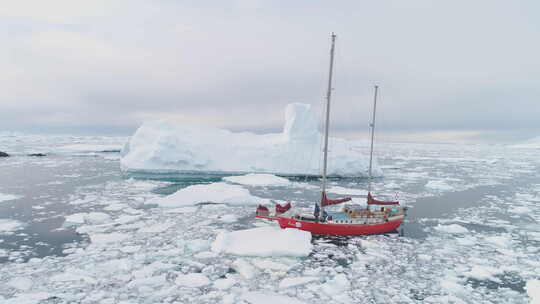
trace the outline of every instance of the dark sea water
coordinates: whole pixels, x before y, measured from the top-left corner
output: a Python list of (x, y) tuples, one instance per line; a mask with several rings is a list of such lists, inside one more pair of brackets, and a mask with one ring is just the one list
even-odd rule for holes
[[(111, 299), (113, 304), (127, 299), (133, 302), (178, 301), (191, 297), (196, 303), (211, 303), (228, 295), (237, 295), (241, 289), (279, 291), (278, 285), (284, 277), (315, 277), (314, 282), (287, 289), (283, 294), (308, 302), (322, 303), (331, 298), (344, 303), (356, 303), (361, 299), (368, 303), (481, 303), (527, 303), (526, 283), (540, 278), (540, 173), (540, 155), (537, 150), (495, 146), (474, 146), (423, 144), (385, 144), (390, 148), (377, 154), (385, 176), (374, 180), (375, 193), (381, 198), (397, 198), (409, 208), (406, 222), (396, 231), (387, 235), (345, 238), (317, 237), (313, 239), (314, 248), (309, 257), (302, 259), (268, 259), (288, 266), (288, 271), (258, 269), (256, 279), (242, 281), (233, 256), (210, 259), (211, 269), (202, 258), (194, 258), (194, 243), (207, 250), (219, 231), (248, 229), (262, 224), (253, 218), (254, 206), (231, 206), (221, 209), (212, 205), (196, 206), (196, 210), (169, 211), (147, 203), (152, 199), (172, 194), (190, 185), (220, 182), (223, 176), (214, 174), (175, 174), (123, 173), (120, 169), (120, 153), (103, 152), (105, 145), (122, 145), (124, 138), (86, 137), (45, 137), (13, 136), (2, 138), (0, 148), (12, 152), (12, 157), (0, 159), (0, 268), (0, 300), (35, 298), (46, 303), (92, 302), (91, 294), (99, 291), (104, 294), (94, 302)], [(254, 196), (280, 201), (293, 201), (294, 207), (309, 212), (320, 196), (318, 178), (288, 177), (293, 183), (288, 186), (243, 186)], [(200, 288), (180, 291), (171, 288), (170, 276), (191, 269), (204, 273), (213, 281), (223, 270), (237, 281), (231, 289)], [(367, 178), (333, 178), (331, 182), (331, 198), (344, 197), (350, 189), (367, 189)], [(163, 281), (140, 283), (137, 273), (150, 265), (155, 265), (147, 276), (163, 276)], [(99, 248), (92, 240), (94, 235), (119, 237), (118, 241)], [(317, 291), (323, 284), (334, 284), (343, 290), (339, 296)], [(68, 215), (96, 213), (82, 223), (65, 222)], [(350, 283), (343, 288), (331, 278), (344, 273)], [(234, 223), (223, 223), (218, 220), (229, 213), (238, 217)], [(160, 231), (153, 236), (136, 231), (148, 226)], [(134, 285), (121, 292), (114, 288), (120, 281)], [(88, 150), (59, 148), (73, 144), (88, 145)], [(253, 265), (259, 265), (264, 258), (243, 258)], [(29, 157), (29, 152), (46, 151), (46, 157)], [(159, 230), (165, 222), (175, 229)], [(24, 284), (24, 278), (32, 278), (31, 288)], [(116, 274), (103, 270), (110, 263)], [(351, 195), (360, 202), (365, 196)]]

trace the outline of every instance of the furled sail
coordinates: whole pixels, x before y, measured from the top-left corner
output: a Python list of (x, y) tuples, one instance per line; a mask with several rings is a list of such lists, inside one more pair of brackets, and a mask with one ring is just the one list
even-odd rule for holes
[(367, 204), (370, 205), (397, 205), (400, 203), (397, 201), (383, 201), (375, 200), (371, 195), (371, 193), (368, 193), (367, 200)]
[(322, 192), (321, 204), (323, 207), (326, 206), (343, 203), (344, 202), (351, 201), (351, 198), (346, 198), (334, 200), (329, 200), (327, 197), (325, 192)]

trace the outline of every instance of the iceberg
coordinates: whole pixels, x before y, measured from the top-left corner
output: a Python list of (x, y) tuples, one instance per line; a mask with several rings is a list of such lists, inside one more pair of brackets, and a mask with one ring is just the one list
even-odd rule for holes
[[(288, 104), (285, 110), (285, 125), (281, 133), (259, 135), (247, 132), (234, 132), (207, 126), (195, 125), (161, 120), (144, 122), (122, 148), (121, 166), (124, 171), (133, 172), (206, 172), (226, 174), (231, 173), (266, 173), (284, 175), (320, 175), (321, 142), (322, 137), (317, 127), (317, 121), (311, 105), (298, 103)], [(368, 158), (360, 152), (365, 146), (361, 143), (339, 138), (330, 138), (329, 176), (367, 176)], [(381, 175), (381, 171), (375, 162), (374, 175)]]

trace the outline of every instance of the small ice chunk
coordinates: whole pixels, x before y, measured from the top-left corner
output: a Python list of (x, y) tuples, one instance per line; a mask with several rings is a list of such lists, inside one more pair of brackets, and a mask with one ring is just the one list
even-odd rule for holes
[(171, 227), (174, 226), (174, 223), (164, 222), (166, 223), (159, 223), (144, 227), (140, 229), (139, 228), (139, 232), (144, 233), (159, 233), (163, 232), (167, 230)]
[(491, 266), (474, 265), (471, 269), (470, 271), (464, 273), (464, 275), (478, 280), (490, 280), (495, 282), (499, 282), (501, 281), (494, 276), (494, 275), (499, 274), (503, 272), (500, 268), (490, 267)]
[(280, 289), (298, 286), (308, 284), (306, 283), (312, 282), (318, 280), (318, 278), (316, 277), (296, 277), (292, 278), (285, 278), (279, 283), (279, 287)]
[(251, 195), (249, 191), (241, 186), (228, 184), (223, 182), (219, 182), (217, 183), (192, 185), (179, 190), (175, 193), (165, 197), (157, 198), (147, 201), (148, 204), (156, 204), (162, 207), (172, 208), (193, 205), (200, 203), (204, 203), (208, 202), (221, 204), (240, 205), (255, 205), (267, 202), (267, 200)]
[(119, 211), (125, 208), (130, 207), (126, 204), (122, 203), (114, 203), (105, 207), (104, 210), (111, 211)]
[(104, 244), (111, 243), (120, 242), (128, 238), (130, 236), (129, 235), (122, 233), (116, 232), (112, 232), (114, 233), (96, 233), (90, 234), (90, 238), (92, 243), (97, 244)]
[(533, 280), (527, 280), (525, 288), (530, 299), (530, 304), (540, 304), (540, 280), (535, 279)]
[(177, 285), (196, 288), (194, 287), (200, 287), (205, 286), (210, 284), (210, 280), (204, 275), (200, 273), (190, 273), (188, 274), (182, 274), (177, 277), (175, 282)]
[(230, 278), (219, 279), (215, 281), (214, 282), (213, 284), (214, 288), (222, 290), (226, 290), (232, 287), (236, 282), (237, 281), (233, 278), (229, 277)]
[(78, 213), (66, 216), (65, 215), (65, 220), (66, 224), (84, 224), (85, 222), (85, 217), (86, 213)]
[(431, 180), (433, 181), (429, 181), (425, 186), (427, 188), (434, 190), (443, 192), (444, 191), (450, 191), (454, 189), (454, 188), (443, 181)]
[(456, 224), (444, 225), (440, 225), (440, 224), (433, 228), (436, 230), (445, 233), (456, 234), (467, 233), (468, 231), (468, 229), (460, 225)]
[(32, 280), (26, 277), (15, 277), (7, 282), (6, 285), (16, 289), (26, 291), (32, 288), (33, 282)]
[(0, 234), (4, 234), (13, 232), (14, 231), (19, 230), (25, 227), (25, 224), (19, 221), (10, 219), (0, 219)]
[(502, 235), (498, 235), (500, 236), (496, 236), (486, 237), (485, 240), (490, 243), (498, 247), (505, 248), (510, 247), (512, 243), (512, 239), (510, 237)]
[(194, 239), (196, 240), (191, 240), (187, 243), (187, 247), (190, 251), (195, 252), (199, 252), (207, 250), (210, 248), (210, 244), (208, 240), (198, 239)]
[(290, 269), (292, 267), (289, 265), (287, 265), (273, 261), (269, 259), (254, 259), (250, 262), (254, 265), (260, 269), (269, 270), (286, 271)]
[(123, 252), (126, 253), (134, 253), (139, 251), (141, 247), (140, 245), (135, 245), (131, 246), (125, 246), (119, 249)]
[(218, 255), (219, 254), (209, 251), (203, 251), (205, 252), (200, 252), (194, 255), (195, 258), (202, 259), (216, 258)]
[(262, 227), (250, 229), (228, 232), (221, 232), (212, 244), (212, 251), (244, 256), (259, 256), (264, 257), (287, 256), (304, 257), (310, 254), (313, 247), (311, 243), (311, 233), (305, 231), (294, 229), (280, 229), (276, 227)]
[(341, 274), (338, 274), (331, 280), (322, 285), (322, 290), (327, 294), (331, 296), (334, 295), (338, 295), (348, 290), (350, 286), (350, 283), (348, 279), (345, 274), (339, 273)]
[(241, 297), (245, 302), (252, 304), (274, 304), (278, 303), (297, 304), (306, 304), (298, 299), (274, 293), (260, 292), (252, 291), (254, 292), (248, 292), (244, 293)]
[(9, 194), (0, 193), (0, 202), (15, 200), (23, 197), (24, 196)]
[(288, 179), (280, 177), (270, 174), (259, 174), (251, 173), (246, 175), (238, 176), (234, 176), (222, 177), (225, 181), (237, 184), (253, 186), (287, 186), (291, 184), (291, 183)]
[(100, 212), (90, 212), (84, 215), (84, 217), (86, 222), (87, 222), (94, 225), (104, 224), (112, 221), (111, 217), (108, 214)]
[(232, 214), (227, 214), (220, 217), (219, 220), (224, 223), (233, 223), (237, 221), (238, 219), (238, 217), (236, 215)]
[(233, 269), (234, 269), (245, 279), (251, 279), (256, 275), (257, 271), (251, 264), (243, 259), (237, 259), (232, 265)]

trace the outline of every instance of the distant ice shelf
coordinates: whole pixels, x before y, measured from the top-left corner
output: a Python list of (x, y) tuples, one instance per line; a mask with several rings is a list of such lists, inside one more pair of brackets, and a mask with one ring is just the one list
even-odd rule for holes
[[(125, 145), (122, 151), (121, 166), (124, 171), (165, 172), (177, 171), (192, 172), (243, 173), (269, 173), (285, 175), (320, 175), (321, 153), (321, 136), (317, 128), (317, 121), (311, 106), (307, 104), (293, 103), (288, 105), (285, 110), (285, 125), (282, 133), (260, 135), (247, 132), (235, 133), (222, 129), (205, 126), (165, 121), (149, 121), (142, 124)], [(329, 175), (338, 176), (366, 176), (368, 168), (368, 157), (361, 152), (366, 146), (362, 143), (339, 138), (330, 138)], [(382, 175), (381, 171), (375, 160), (374, 175)]]

